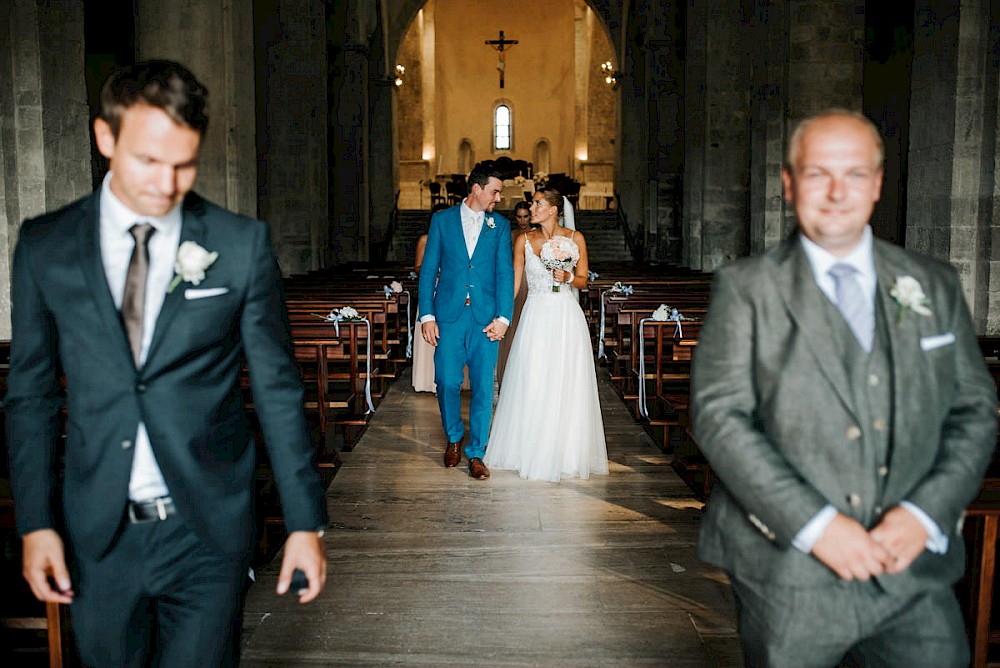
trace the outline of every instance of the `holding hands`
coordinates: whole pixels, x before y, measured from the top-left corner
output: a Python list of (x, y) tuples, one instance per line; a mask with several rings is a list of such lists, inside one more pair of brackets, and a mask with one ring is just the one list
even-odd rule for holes
[(927, 532), (914, 515), (900, 505), (890, 510), (872, 530), (868, 531), (857, 521), (839, 513), (831, 522), (812, 548), (812, 554), (844, 580), (864, 580), (884, 574), (898, 574), (904, 572), (923, 551), (928, 537)]
[(503, 338), (509, 326), (509, 325), (496, 318), (482, 330), (486, 334), (490, 341), (497, 341)]

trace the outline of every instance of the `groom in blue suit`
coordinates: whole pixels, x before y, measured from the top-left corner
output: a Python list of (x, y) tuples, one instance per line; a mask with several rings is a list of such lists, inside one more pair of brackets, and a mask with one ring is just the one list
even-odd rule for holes
[(461, 388), (464, 378), (464, 367), (468, 366), (472, 394), (470, 408), (469, 442), (464, 451), (469, 463), (469, 475), (477, 479), (488, 479), (489, 471), (483, 462), (492, 414), (494, 373), (498, 352), (498, 342), (506, 333), (513, 310), (513, 275), (510, 224), (503, 216), (492, 213), (503, 189), (502, 176), (492, 161), (484, 161), (474, 167), (468, 178), (469, 194), (461, 204), (437, 213), (432, 218), (419, 282), (419, 305), (423, 338), (436, 348), (434, 359), (438, 401), (447, 442), (444, 457), (445, 467), (456, 467), (461, 459), (460, 445), (465, 433), (461, 412)]

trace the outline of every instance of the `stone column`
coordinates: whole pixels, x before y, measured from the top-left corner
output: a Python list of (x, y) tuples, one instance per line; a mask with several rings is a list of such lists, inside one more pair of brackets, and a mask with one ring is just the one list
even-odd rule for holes
[(934, 1), (918, 2), (915, 23), (908, 170), (906, 246), (950, 262), (958, 268), (978, 333), (1000, 332), (1000, 281), (991, 279), (991, 265), (1000, 265), (1000, 244), (990, 242), (997, 228), (993, 216), (999, 190), (994, 172), (997, 143), (997, 62), (988, 54), (995, 53), (998, 43), (996, 2), (974, 0), (960, 3)]
[(257, 80), (259, 87), (256, 109), (258, 126), (257, 147), (259, 154), (259, 215), (270, 224), (272, 239), (284, 274), (300, 273), (323, 266), (328, 239), (327, 112), (326, 74), (327, 70), (325, 12), (323, 2), (302, 2), (294, 0), (256, 0), (255, 28), (258, 47)]
[(740, 0), (722, 0), (714, 3), (697, 3), (704, 6), (688, 7), (688, 62), (686, 89), (694, 94), (687, 99), (685, 145), (685, 239), (698, 240), (684, 255), (690, 267), (711, 271), (728, 261), (747, 254), (748, 246), (748, 169), (750, 161), (749, 110), (749, 67), (743, 40), (746, 25)]
[(748, 28), (750, 42), (759, 46), (750, 50), (752, 74), (750, 103), (751, 159), (750, 167), (749, 236), (749, 252), (756, 255), (776, 244), (788, 234), (795, 221), (786, 214), (781, 177), (786, 135), (785, 116), (789, 43), (787, 36), (787, 4), (782, 0), (761, 0)]
[(652, 164), (650, 194), (651, 203), (647, 218), (646, 254), (648, 258), (661, 261), (679, 261), (681, 257), (681, 240), (679, 220), (680, 184), (683, 167), (684, 130), (683, 125), (683, 53), (679, 50), (682, 39), (677, 3), (658, 0), (652, 10), (658, 19), (649, 23), (649, 37), (647, 45), (649, 98), (648, 97), (649, 153)]
[(0, 79), (0, 245), (6, 252), (0, 253), (0, 338), (10, 338), (10, 258), (22, 220), (62, 206), (92, 191), (90, 148), (89, 111), (84, 76), (84, 16), (82, 0), (70, 0), (58, 3), (41, 3), (34, 0), (13, 0), (0, 6), (0, 71), (8, 73)]
[(136, 40), (139, 59), (163, 58), (177, 61), (189, 68), (209, 91), (209, 127), (202, 145), (196, 190), (211, 201), (242, 214), (257, 216), (257, 168), (253, 20), (253, 0), (232, 0), (213, 2), (201, 0), (136, 0), (137, 21)]
[(329, 262), (331, 266), (353, 261), (368, 260), (369, 223), (367, 167), (368, 145), (368, 110), (369, 106), (368, 87), (368, 49), (365, 45), (354, 43), (345, 45), (337, 58), (337, 72), (331, 83), (329, 130), (330, 134), (330, 233)]

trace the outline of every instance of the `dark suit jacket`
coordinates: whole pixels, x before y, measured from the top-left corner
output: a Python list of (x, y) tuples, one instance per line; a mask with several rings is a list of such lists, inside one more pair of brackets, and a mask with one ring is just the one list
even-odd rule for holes
[(181, 515), (206, 544), (226, 553), (248, 551), (253, 535), (252, 497), (255, 462), (254, 438), (245, 413), (238, 379), (244, 355), (248, 364), (255, 403), (280, 494), (288, 530), (315, 530), (326, 523), (324, 494), (312, 461), (312, 449), (302, 410), (303, 388), (293, 357), (280, 276), (265, 223), (229, 213), (191, 193), (183, 204), (181, 242), (191, 240), (220, 255), (198, 288), (229, 288), (225, 295), (193, 300), (185, 299), (186, 282), (166, 296), (143, 369), (135, 369), (124, 328), (105, 279), (99, 244), (99, 192), (61, 209), (22, 224), (11, 275), (13, 332), (9, 384), (5, 404), (18, 533), (56, 527), (57, 480), (52, 474), (60, 428), (60, 370), (65, 374), (67, 416), (63, 502), (66, 532), (72, 547), (94, 557), (107, 551), (124, 517), (137, 423), (144, 420), (158, 464)]
[[(837, 576), (814, 558), (790, 546), (791, 539), (826, 503), (871, 528), (885, 511), (906, 499), (924, 510), (949, 537), (950, 549), (942, 556), (925, 551), (905, 573), (880, 579), (887, 589), (912, 592), (930, 583), (951, 582), (962, 574), (964, 563), (963, 541), (958, 527), (965, 507), (976, 494), (996, 441), (996, 391), (979, 349), (958, 276), (951, 266), (874, 239), (877, 288), (888, 332), (892, 381), (891, 448), (883, 494), (860, 494), (879, 473), (862, 464), (858, 442), (858, 416), (843, 360), (837, 353), (828, 325), (826, 298), (818, 288), (799, 238), (794, 236), (763, 256), (735, 262), (717, 271), (709, 311), (700, 335), (692, 372), (692, 405), (695, 434), (719, 481), (712, 492), (701, 528), (699, 555), (743, 579), (794, 586), (833, 583)], [(917, 278), (930, 301), (931, 316), (907, 312), (900, 320), (898, 307), (887, 292), (901, 275)]]
[[(472, 312), (476, 321), (484, 325), (500, 315), (511, 321), (513, 312), (513, 272), (509, 222), (499, 214), (487, 213), (472, 257), (470, 258), (465, 244), (459, 205), (433, 214), (420, 274), (419, 293), (419, 309), (421, 314), (433, 314), (439, 322), (453, 322), (459, 318), (463, 310), (466, 294), (470, 295)], [(491, 228), (487, 222), (491, 217), (493, 224)]]

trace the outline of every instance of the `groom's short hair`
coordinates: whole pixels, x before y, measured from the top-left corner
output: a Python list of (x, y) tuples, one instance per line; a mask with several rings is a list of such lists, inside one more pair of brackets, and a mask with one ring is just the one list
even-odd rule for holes
[(208, 125), (207, 105), (208, 91), (188, 69), (176, 62), (165, 60), (148, 60), (117, 68), (104, 83), (100, 95), (99, 117), (108, 123), (115, 138), (119, 135), (123, 115), (126, 109), (137, 104), (143, 104), (162, 110), (177, 124), (194, 130), (203, 136)]
[(485, 188), (490, 177), (503, 181), (502, 173), (494, 161), (487, 160), (477, 163), (473, 168), (468, 177), (467, 182), (468, 188), (471, 193), (473, 185), (478, 184), (481, 188)]

